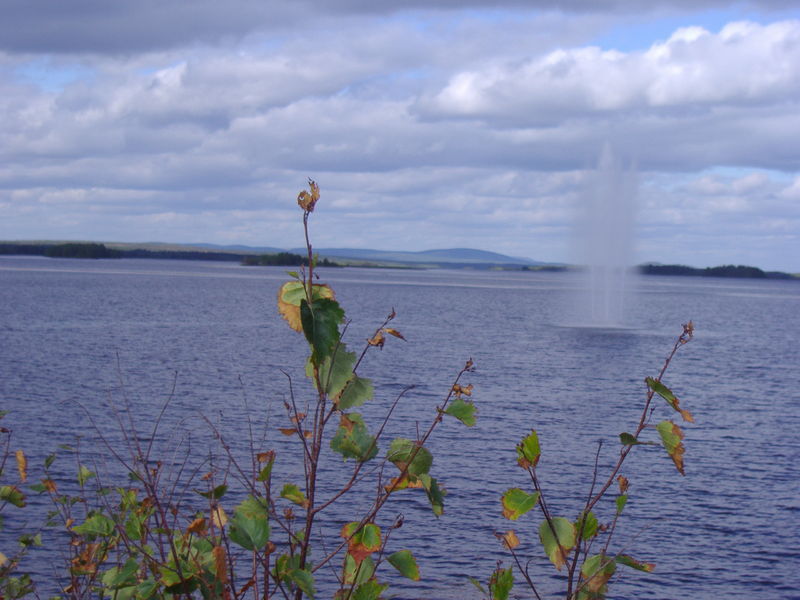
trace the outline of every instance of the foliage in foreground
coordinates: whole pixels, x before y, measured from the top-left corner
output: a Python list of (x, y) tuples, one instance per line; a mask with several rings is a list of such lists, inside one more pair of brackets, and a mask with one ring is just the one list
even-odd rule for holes
[[(110, 487), (102, 485), (96, 469), (84, 463), (75, 447), (77, 488), (65, 494), (51, 472), (56, 455), (47, 456), (39, 482), (28, 482), (28, 463), (22, 450), (11, 453), (11, 430), (1, 429), (4, 444), (0, 472), (15, 482), (0, 486), (0, 512), (25, 509), (27, 493), (47, 494), (53, 506), (47, 525), (64, 535), (66, 563), (60, 588), (63, 598), (172, 598), (310, 598), (333, 595), (336, 600), (376, 600), (389, 596), (386, 573), (390, 570), (410, 580), (420, 580), (420, 569), (412, 549), (395, 546), (391, 538), (403, 518), (384, 518), (385, 509), (400, 492), (424, 495), (434, 516), (443, 515), (446, 490), (435, 475), (428, 441), (444, 418), (452, 418), (471, 428), (477, 421), (471, 386), (461, 382), (475, 367), (468, 359), (433, 411), (426, 429), (386, 442), (383, 434), (396, 406), (410, 388), (397, 395), (377, 422), (371, 424), (360, 408), (373, 399), (375, 386), (358, 372), (368, 353), (404, 336), (392, 326), (394, 311), (378, 326), (359, 353), (349, 350), (343, 338), (348, 322), (331, 286), (319, 282), (307, 224), (319, 199), (319, 187), (313, 181), (299, 196), (308, 256), (299, 272), (294, 272), (278, 293), (278, 309), (290, 328), (303, 335), (310, 351), (305, 366), (312, 397), (299, 400), (289, 377), (283, 434), (293, 439), (303, 475), (278, 483), (274, 465), (294, 458), (281, 456), (273, 449), (254, 449), (250, 465), (238, 462), (225, 438), (209, 423), (220, 441), (225, 467), (181, 465), (190, 474), (182, 480), (170, 477), (164, 464), (153, 457), (153, 442), (158, 434), (161, 416), (146, 436), (120, 420), (127, 454), (105, 441), (107, 450), (129, 474), (129, 485)], [(657, 396), (686, 421), (693, 417), (661, 380), (677, 350), (691, 339), (694, 327), (688, 323), (657, 377), (646, 379), (647, 391), (639, 420), (632, 432), (621, 433), (619, 456), (610, 473), (600, 479), (596, 459), (591, 488), (576, 517), (568, 518), (552, 513), (536, 467), (543, 453), (535, 429), (517, 444), (517, 465), (527, 473), (530, 488), (514, 487), (501, 494), (502, 515), (513, 522), (536, 510), (543, 517), (536, 529), (544, 556), (563, 576), (566, 600), (603, 599), (619, 566), (649, 572), (654, 566), (611, 548), (611, 542), (628, 498), (629, 481), (621, 474), (625, 460), (635, 447), (660, 444), (647, 438), (651, 431), (683, 475), (683, 430), (672, 419), (651, 424)], [(505, 600), (520, 577), (535, 598), (542, 599), (529, 566), (537, 561), (520, 556), (517, 532), (511, 530), (496, 534), (513, 559), (516, 569), (498, 564), (486, 584), (471, 580), (486, 598)], [(20, 598), (36, 593), (34, 581), (19, 567), (27, 554), (42, 542), (38, 531), (20, 536), (17, 551), (0, 554), (0, 598)], [(333, 492), (320, 465), (327, 454), (337, 455), (344, 481)], [(333, 505), (355, 512), (332, 535), (321, 525)], [(595, 514), (599, 501), (616, 490), (613, 515), (603, 521)], [(203, 499), (199, 509), (189, 498)], [(10, 469), (12, 455), (17, 469)]]

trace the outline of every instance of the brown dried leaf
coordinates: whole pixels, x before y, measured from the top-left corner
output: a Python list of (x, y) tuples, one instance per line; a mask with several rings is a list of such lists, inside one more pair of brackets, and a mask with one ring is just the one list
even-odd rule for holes
[(462, 396), (463, 395), (467, 396), (471, 396), (473, 390), (473, 386), (474, 385), (470, 384), (466, 386), (462, 386), (456, 383), (453, 387), (453, 393), (458, 396)]
[(291, 436), (297, 433), (297, 430), (294, 428), (280, 428), (278, 429), (283, 435), (290, 436)]
[(43, 479), (42, 483), (48, 492), (52, 493), (56, 493), (57, 491), (57, 487), (56, 482), (50, 479)]
[(384, 328), (384, 331), (389, 334), (393, 336), (403, 340), (406, 341), (406, 339), (400, 332), (395, 329), (391, 328)]
[(385, 342), (385, 337), (382, 330), (378, 330), (372, 338), (367, 341), (370, 346), (376, 346), (382, 348)]
[(309, 178), (309, 185), (310, 191), (306, 191), (304, 190), (299, 193), (297, 200), (298, 205), (306, 212), (313, 212), (316, 203), (319, 199), (320, 195), (318, 184)]
[(212, 551), (214, 559), (215, 571), (216, 578), (218, 582), (224, 585), (228, 582), (228, 576), (226, 556), (225, 548), (221, 546), (215, 546)]
[(274, 460), (275, 454), (274, 450), (259, 453), (258, 452), (256, 456), (259, 463), (266, 463)]
[(629, 487), (629, 480), (625, 477), (620, 474), (617, 478), (617, 480), (621, 494), (626, 493)]
[(191, 524), (187, 528), (187, 532), (198, 535), (202, 535), (206, 532), (207, 524), (206, 519), (202, 517), (197, 517), (199, 518), (194, 519)]

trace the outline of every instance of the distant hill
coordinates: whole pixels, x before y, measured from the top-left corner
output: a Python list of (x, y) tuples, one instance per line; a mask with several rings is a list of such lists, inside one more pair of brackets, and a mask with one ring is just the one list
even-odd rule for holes
[[(464, 248), (442, 249), (419, 251), (387, 251), (368, 249), (338, 248), (314, 248), (319, 255), (338, 262), (356, 264), (370, 263), (383, 266), (447, 267), (500, 268), (520, 268), (526, 266), (537, 266), (546, 264), (524, 258), (519, 258), (488, 251)], [(304, 249), (294, 249), (290, 252), (301, 253)]]
[[(475, 268), (479, 269), (496, 268), (518, 269), (541, 267), (547, 263), (480, 250), (461, 248), (432, 250), (413, 252), (339, 248), (314, 249), (320, 257), (343, 265), (406, 268)], [(178, 244), (154, 242), (132, 243), (104, 242), (104, 246), (123, 258), (138, 258), (239, 261), (244, 262), (258, 255), (286, 253), (285, 249), (273, 247), (255, 247), (240, 245), (219, 245), (203, 243), (187, 244)], [(12, 242), (0, 242), (0, 254), (35, 254), (44, 255), (50, 247), (72, 243), (59, 241), (16, 241)], [(288, 253), (306, 255), (306, 248), (288, 249)], [(95, 242), (81, 242), (86, 245)]]

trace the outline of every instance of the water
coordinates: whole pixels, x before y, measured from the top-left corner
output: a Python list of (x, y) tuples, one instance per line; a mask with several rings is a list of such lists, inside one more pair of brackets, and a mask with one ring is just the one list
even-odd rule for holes
[[(643, 377), (656, 374), (684, 321), (694, 319), (697, 339), (682, 349), (665, 379), (697, 420), (686, 428), (686, 478), (679, 475), (662, 449), (638, 448), (624, 471), (631, 481), (631, 497), (616, 540), (633, 556), (658, 563), (654, 574), (627, 573), (611, 586), (611, 598), (795, 598), (800, 468), (800, 387), (798, 337), (800, 330), (800, 286), (795, 282), (653, 277), (639, 280), (625, 315), (631, 329), (572, 328), (578, 317), (565, 308), (586, 283), (573, 274), (340, 269), (324, 272), (352, 321), (348, 332), (351, 348), (358, 348), (393, 307), (398, 314), (395, 324), (409, 342), (390, 339), (383, 351), (370, 352), (361, 374), (375, 379), (377, 394), (364, 413), (377, 419), (405, 385), (417, 386), (401, 401), (388, 434), (413, 437), (428, 424), (459, 367), (471, 356), (479, 369), (473, 376), (479, 423), (469, 430), (448, 418), (432, 438), (433, 472), (449, 491), (442, 519), (434, 519), (421, 495), (403, 491), (385, 514), (386, 523), (402, 512), (406, 525), (392, 534), (392, 544), (413, 549), (421, 565), (422, 582), (391, 587), (402, 598), (477, 598), (466, 575), (486, 580), (497, 559), (512, 564), (492, 535), (514, 527), (523, 542), (519, 552), (533, 559), (531, 572), (545, 593), (559, 589), (555, 571), (545, 560), (536, 540), (537, 516), (527, 515), (514, 524), (500, 517), (499, 495), (509, 486), (526, 487), (525, 473), (515, 465), (515, 443), (535, 426), (545, 453), (539, 466), (552, 511), (574, 517), (589, 487), (597, 439), (605, 439), (600, 470), (614, 461), (617, 433), (634, 428), (644, 391)], [(254, 437), (267, 436), (261, 447), (278, 449), (283, 476), (300, 484), (299, 465), (288, 460), (289, 441), (275, 431), (286, 424), (282, 403), (288, 396), (286, 370), (300, 399), (308, 397), (303, 375), (304, 343), (276, 314), (275, 298), (284, 270), (223, 264), (162, 261), (84, 261), (2, 257), (0, 267), (0, 403), (10, 414), (2, 423), (13, 429), (12, 449), (25, 448), (34, 475), (45, 456), (80, 433), (82, 451), (113, 479), (115, 466), (88, 423), (87, 414), (115, 440), (112, 402), (119, 407), (127, 401), (144, 438), (166, 398), (172, 397), (156, 450), (169, 457), (177, 445), (194, 460), (204, 461), (215, 444), (201, 413), (221, 429), (239, 457), (248, 455), (246, 415), (250, 415)], [(31, 567), (51, 584), (56, 581), (57, 553)], [(356, 517), (356, 506), (347, 502), (330, 515), (330, 529)], [(65, 477), (74, 471), (73, 459), (62, 451), (53, 468)], [(601, 521), (611, 517), (611, 506), (600, 507)], [(0, 548), (4, 551), (11, 533), (0, 533)]]

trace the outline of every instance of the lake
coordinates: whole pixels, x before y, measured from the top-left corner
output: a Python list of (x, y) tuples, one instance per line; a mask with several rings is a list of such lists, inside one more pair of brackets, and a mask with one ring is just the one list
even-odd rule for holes
[[(375, 399), (361, 411), (374, 423), (405, 386), (415, 386), (399, 404), (386, 434), (413, 438), (429, 424), (459, 369), (470, 356), (478, 369), (465, 380), (473, 384), (479, 422), (471, 429), (447, 418), (428, 444), (435, 458), (432, 473), (448, 490), (443, 517), (434, 519), (422, 494), (402, 491), (382, 516), (386, 524), (401, 512), (407, 524), (392, 534), (393, 548), (411, 547), (420, 562), (422, 582), (389, 588), (400, 598), (478, 598), (466, 576), (487, 580), (497, 559), (512, 564), (492, 533), (514, 528), (522, 541), (519, 552), (531, 559), (531, 575), (547, 594), (559, 590), (557, 574), (537, 543), (539, 515), (532, 512), (513, 523), (501, 517), (499, 497), (510, 486), (527, 488), (526, 473), (516, 466), (515, 444), (534, 427), (539, 434), (543, 452), (539, 468), (551, 512), (574, 519), (588, 492), (598, 440), (602, 439), (600, 474), (617, 458), (619, 432), (635, 430), (646, 390), (644, 377), (657, 375), (684, 322), (694, 320), (695, 339), (681, 349), (664, 379), (696, 419), (685, 427), (686, 475), (682, 477), (661, 447), (636, 447), (623, 472), (631, 480), (630, 498), (611, 547), (658, 565), (652, 574), (627, 571), (610, 587), (610, 598), (689, 599), (800, 598), (798, 528), (800, 497), (800, 282), (654, 277), (629, 280), (624, 328), (587, 328), (580, 308), (586, 285), (577, 274), (433, 270), (320, 269), (322, 280), (331, 284), (350, 321), (346, 339), (351, 350), (359, 349), (393, 308), (397, 313), (394, 325), (408, 341), (390, 338), (384, 349), (369, 352), (360, 373), (375, 382)], [(283, 403), (289, 397), (289, 379), (300, 402), (311, 397), (303, 373), (306, 344), (278, 315), (275, 300), (286, 270), (207, 262), (127, 260), (84, 261), (30, 257), (0, 257), (0, 408), (10, 411), (2, 423), (13, 430), (11, 449), (25, 448), (33, 477), (48, 453), (59, 452), (53, 472), (74, 479), (75, 458), (57, 446), (79, 444), (84, 457), (111, 481), (120, 474), (91, 424), (119, 444), (112, 405), (127, 408), (145, 437), (165, 401), (171, 399), (156, 446), (166, 456), (188, 456), (190, 461), (223, 460), (204, 416), (221, 431), (236, 453), (246, 457), (251, 429), (261, 448), (276, 448), (280, 475), (301, 484), (300, 465), (291, 460), (292, 442), (276, 431), (287, 424)], [(46, 588), (55, 581), (53, 549), (29, 564)], [(337, 507), (324, 526), (332, 528), (358, 518), (358, 501)], [(5, 512), (8, 530), (0, 534), (0, 549), (8, 554), (15, 513)], [(602, 522), (614, 516), (612, 498), (597, 509)], [(675, 416), (661, 401), (653, 422)], [(44, 511), (41, 498), (32, 497), (31, 504)], [(339, 469), (336, 454), (326, 468)], [(520, 584), (514, 593), (531, 596)]]

